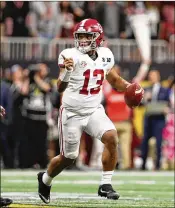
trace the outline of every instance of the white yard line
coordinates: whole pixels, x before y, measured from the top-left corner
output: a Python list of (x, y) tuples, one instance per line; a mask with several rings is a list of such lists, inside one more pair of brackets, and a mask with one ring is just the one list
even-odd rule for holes
[[(145, 180), (129, 180), (125, 181), (121, 180), (113, 180), (112, 184), (115, 185), (132, 184), (150, 185), (156, 185), (154, 184), (165, 185), (174, 185), (174, 181), (168, 181), (170, 182), (163, 181)], [(99, 184), (99, 181), (97, 180), (54, 180), (53, 183), (56, 184), (63, 184), (82, 185), (89, 184), (94, 185)], [(27, 180), (15, 179), (6, 179), (1, 183), (15, 183), (19, 184), (32, 183), (37, 183), (37, 180), (32, 180), (25, 179)]]
[[(81, 198), (81, 202), (83, 200), (95, 199), (93, 200), (107, 200), (104, 198), (100, 197), (96, 194), (80, 193), (82, 194), (76, 193), (53, 193), (51, 194), (51, 198), (52, 200), (61, 199), (76, 199), (80, 200)], [(25, 200), (25, 202), (27, 198), (28, 202), (30, 200), (40, 200), (38, 196), (38, 193), (32, 192), (28, 193), (20, 192), (9, 192), (7, 193), (2, 193), (2, 197), (10, 197), (14, 199), (12, 200)], [(139, 197), (134, 198), (134, 200), (149, 200), (152, 198)], [(122, 197), (121, 195), (120, 199), (129, 200), (133, 200), (133, 198), (134, 197)]]
[[(58, 193), (52, 192), (51, 195), (51, 200), (61, 200), (65, 201), (64, 199), (68, 200), (69, 199), (77, 200), (80, 201), (84, 201), (92, 199), (93, 200), (106, 200), (105, 198), (101, 197), (100, 198), (97, 194), (81, 193)], [(33, 201), (37, 202), (36, 201), (36, 200), (40, 201), (39, 197), (37, 192), (3, 192), (2, 195), (2, 197), (6, 197), (13, 198), (14, 201), (25, 201), (25, 203)], [(152, 200), (152, 198), (150, 197), (144, 197), (141, 195), (136, 196), (138, 197), (127, 197), (120, 196), (120, 200), (134, 200), (138, 201), (147, 200)], [(173, 201), (174, 203), (174, 199), (170, 197), (163, 200)], [(138, 191), (132, 191), (132, 193), (136, 193)], [(127, 191), (125, 195), (130, 192)], [(155, 191), (152, 191), (152, 193), (155, 193)], [(150, 193), (150, 191), (147, 192)]]
[[(131, 177), (136, 176), (148, 176), (163, 177), (161, 176), (168, 177), (174, 177), (174, 172), (172, 171), (144, 171), (146, 172), (138, 171), (115, 171), (114, 174), (114, 176)], [(1, 176), (36, 176), (36, 174), (40, 171), (32, 170), (1, 170)], [(68, 171), (64, 171), (59, 175), (70, 176), (91, 176), (89, 177), (95, 176), (99, 176), (101, 175), (101, 171)]]

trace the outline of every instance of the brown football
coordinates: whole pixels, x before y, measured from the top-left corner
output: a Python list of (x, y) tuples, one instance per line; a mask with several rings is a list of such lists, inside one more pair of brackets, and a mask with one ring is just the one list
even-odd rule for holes
[(132, 83), (132, 84), (128, 86), (125, 92), (125, 95), (124, 96), (126, 104), (131, 108), (133, 108), (139, 106), (139, 105), (141, 102), (143, 98), (144, 92), (143, 88), (138, 84), (136, 83)]

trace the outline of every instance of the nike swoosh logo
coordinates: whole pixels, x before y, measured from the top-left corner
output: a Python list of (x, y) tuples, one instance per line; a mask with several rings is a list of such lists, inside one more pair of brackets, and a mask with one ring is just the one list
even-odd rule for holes
[(140, 89), (135, 91), (135, 94), (140, 94), (142, 92), (142, 88), (140, 88)]
[(43, 195), (39, 193), (39, 196), (43, 199), (46, 204), (50, 203), (50, 199), (46, 199)]
[(102, 187), (100, 190), (101, 193), (107, 193), (105, 194), (109, 193), (109, 191), (107, 192), (102, 190)]

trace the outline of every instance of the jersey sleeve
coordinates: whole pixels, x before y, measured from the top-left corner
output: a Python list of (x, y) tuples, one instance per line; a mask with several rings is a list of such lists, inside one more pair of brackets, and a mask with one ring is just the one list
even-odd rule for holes
[(115, 63), (114, 56), (111, 50), (109, 49), (108, 48), (107, 54), (107, 58), (109, 62), (108, 61), (108, 66), (106, 74), (108, 74), (113, 67)]

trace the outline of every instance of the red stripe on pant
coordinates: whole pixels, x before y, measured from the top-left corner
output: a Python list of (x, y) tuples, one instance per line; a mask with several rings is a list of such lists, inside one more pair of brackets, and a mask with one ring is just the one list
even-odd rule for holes
[(64, 155), (63, 144), (63, 137), (62, 124), (62, 117), (63, 107), (61, 107), (60, 110), (60, 122), (59, 126), (60, 134), (60, 139), (59, 137), (60, 141), (60, 154)]
[(59, 127), (58, 129), (59, 133), (59, 144), (60, 154), (61, 152), (61, 108), (60, 106), (59, 113)]

